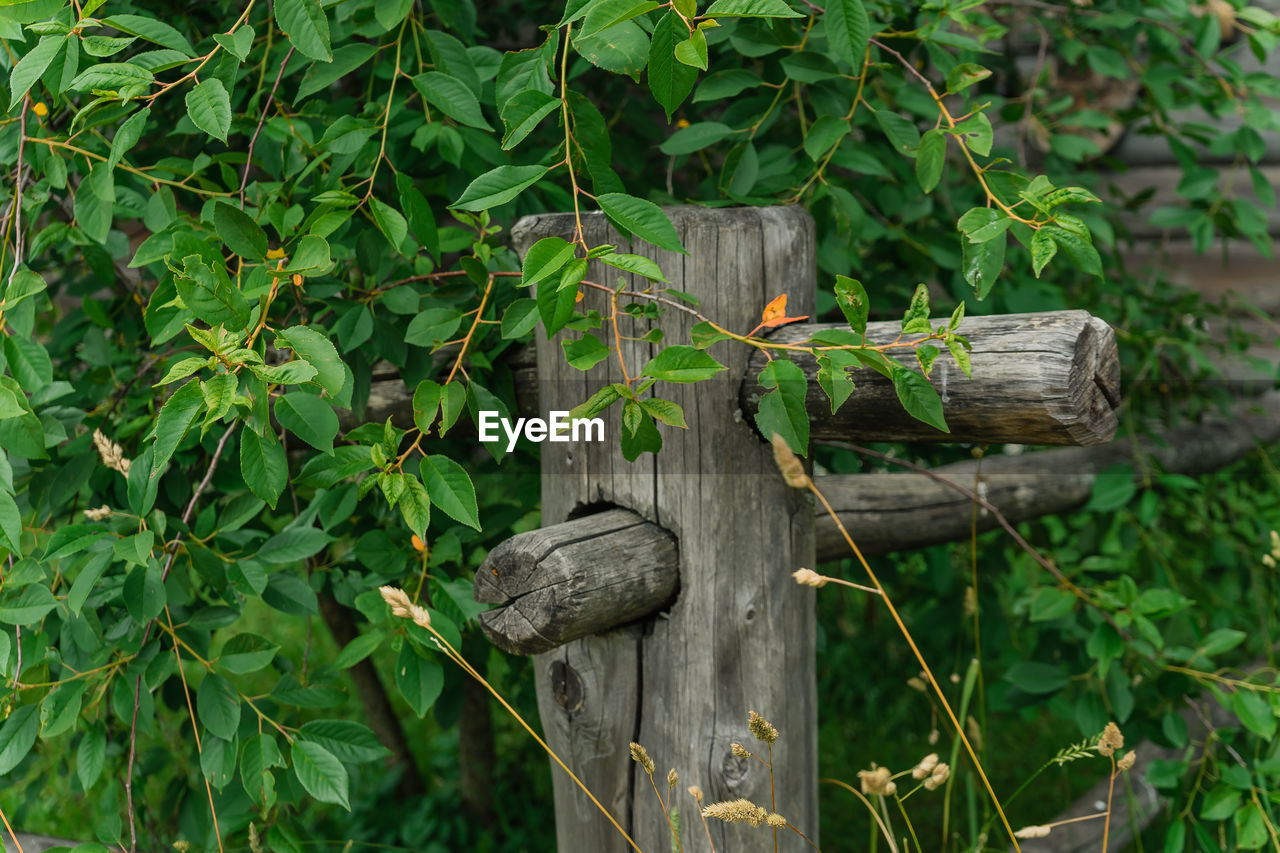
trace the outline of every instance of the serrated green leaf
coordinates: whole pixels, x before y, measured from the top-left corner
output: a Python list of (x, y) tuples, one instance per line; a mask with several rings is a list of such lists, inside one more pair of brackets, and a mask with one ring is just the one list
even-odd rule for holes
[(231, 109), (229, 95), (222, 81), (215, 77), (211, 77), (194, 86), (186, 95), (185, 100), (187, 115), (197, 127), (217, 139), (226, 143), (231, 121)]
[(930, 193), (938, 184), (945, 164), (946, 136), (940, 129), (932, 129), (923, 134), (915, 163), (916, 176), (921, 189), (926, 193)]
[(823, 23), (831, 50), (837, 58), (858, 73), (861, 69), (871, 32), (870, 22), (866, 11), (861, 0), (828, 0), (824, 7)]
[(449, 457), (437, 454), (424, 457), (420, 464), (420, 472), (431, 503), (454, 519), (475, 529), (480, 530), (478, 510), (474, 487), (465, 469)]
[(302, 786), (311, 796), (320, 801), (339, 805), (350, 811), (348, 788), (349, 778), (346, 768), (332, 753), (316, 742), (298, 739), (292, 744), (291, 755), (294, 772)]
[(222, 201), (214, 205), (214, 225), (219, 237), (228, 248), (238, 256), (251, 260), (260, 260), (265, 257), (269, 247), (267, 235), (254, 220), (230, 202)]
[(465, 125), (484, 130), (493, 129), (484, 116), (476, 96), (464, 82), (453, 76), (439, 71), (432, 71), (417, 75), (412, 78), (414, 85), (425, 100), (449, 117)]
[(892, 374), (895, 390), (900, 401), (908, 413), (913, 417), (943, 432), (949, 432), (944, 417), (941, 399), (928, 380), (921, 375), (909, 369), (895, 365)]
[(205, 406), (205, 400), (198, 380), (189, 380), (168, 398), (156, 419), (153, 463), (150, 476), (153, 480), (166, 466), (177, 448)]
[(669, 251), (687, 254), (673, 225), (661, 208), (649, 201), (620, 193), (606, 193), (598, 197), (596, 201), (609, 219), (631, 234), (654, 245)]
[(682, 383), (696, 382), (710, 378), (720, 371), (728, 369), (707, 353), (691, 346), (675, 345), (665, 348), (644, 367), (641, 374), (663, 381)]
[(328, 63), (334, 59), (331, 49), (329, 23), (319, 0), (274, 0), (275, 21), (299, 53), (311, 59)]
[(540, 179), (550, 170), (545, 166), (501, 166), (487, 172), (473, 180), (451, 207), (472, 211), (481, 211), (509, 202)]

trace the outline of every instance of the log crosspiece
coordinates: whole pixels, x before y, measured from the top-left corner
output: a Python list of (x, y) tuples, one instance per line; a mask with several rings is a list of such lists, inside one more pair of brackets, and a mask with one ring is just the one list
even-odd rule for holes
[[(1110, 441), (1119, 425), (1115, 410), (1120, 398), (1120, 368), (1114, 332), (1105, 322), (1082, 310), (1043, 313), (967, 317), (960, 330), (972, 342), (972, 379), (966, 378), (947, 353), (940, 355), (932, 371), (932, 383), (942, 396), (949, 433), (944, 433), (910, 416), (898, 400), (891, 381), (868, 367), (850, 372), (857, 390), (834, 414), (816, 379), (818, 363), (805, 353), (793, 358), (810, 379), (806, 407), (811, 420), (811, 438), (866, 441), (936, 441), (1062, 445), (1094, 445)], [(743, 410), (753, 415), (762, 391), (754, 379), (765, 364), (764, 352), (754, 353), (743, 388)], [(842, 325), (793, 324), (781, 328), (769, 340), (784, 343), (799, 343), (826, 329), (848, 329)], [(868, 325), (867, 340), (873, 344), (886, 344), (900, 335), (899, 322), (877, 322)], [(946, 318), (932, 320), (933, 329), (946, 324)]]
[(678, 583), (677, 545), (672, 535), (629, 510), (615, 509), (516, 535), (492, 549), (476, 575), (475, 600), (502, 606), (479, 614), (480, 625), (492, 642), (506, 651), (519, 654), (543, 652), (588, 635), (603, 632), (656, 612), (674, 598)]
[[(909, 416), (897, 398), (891, 382), (868, 367), (850, 371), (858, 390), (834, 413), (827, 397), (816, 381), (817, 362), (805, 353), (789, 353), (810, 379), (806, 403), (813, 438), (855, 441), (934, 441), (1060, 445), (1095, 445), (1110, 441), (1119, 423), (1115, 411), (1120, 395), (1120, 369), (1114, 332), (1106, 323), (1082, 310), (1030, 314), (968, 317), (961, 330), (972, 342), (973, 379), (966, 378), (947, 353), (940, 355), (932, 372), (932, 384), (942, 394), (944, 414), (951, 432), (943, 433)], [(395, 374), (377, 374), (370, 391), (368, 419), (393, 421), (407, 426), (412, 423), (411, 393)], [(518, 349), (507, 361), (516, 378), (517, 402), (522, 416), (541, 416), (536, 388), (548, 378), (539, 374), (534, 352)], [(765, 355), (756, 350), (742, 376), (738, 402), (749, 422), (763, 391), (756, 378), (765, 364)], [(819, 332), (848, 326), (799, 323), (779, 328), (769, 339), (783, 343), (803, 342)], [(876, 322), (868, 325), (868, 341), (879, 345), (898, 336), (899, 322)], [(710, 351), (717, 356), (740, 344), (723, 341)], [(909, 353), (899, 353), (900, 361), (914, 365)], [(947, 320), (934, 319), (934, 329)], [(558, 350), (552, 357), (564, 359)]]

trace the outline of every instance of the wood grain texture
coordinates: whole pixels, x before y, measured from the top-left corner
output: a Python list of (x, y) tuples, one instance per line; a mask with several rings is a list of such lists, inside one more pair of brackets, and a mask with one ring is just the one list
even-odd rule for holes
[[(1126, 441), (1098, 447), (1065, 448), (1015, 455), (991, 455), (980, 463), (968, 460), (940, 467), (933, 471), (971, 490), (975, 488), (1012, 523), (1077, 509), (1089, 500), (1097, 473), (1117, 464), (1133, 463), (1136, 477), (1141, 477), (1144, 464), (1166, 472), (1195, 475), (1213, 472), (1252, 453), (1259, 445), (1280, 441), (1280, 391), (1273, 391), (1239, 402), (1231, 412), (1158, 432), (1135, 443)], [(955, 490), (916, 472), (837, 475), (818, 477), (816, 481), (864, 553), (880, 554), (969, 538), (973, 501)], [(815, 522), (818, 559), (837, 559), (848, 555), (847, 546), (829, 518), (820, 515)], [(977, 522), (979, 532), (996, 528), (998, 522), (990, 512), (979, 510)]]
[[(622, 822), (645, 851), (670, 849), (669, 832), (646, 778), (627, 754), (628, 741), (644, 743), (663, 775), (673, 766), (681, 773), (677, 799), (687, 828), (699, 824), (685, 787), (698, 784), (710, 801), (744, 797), (769, 805), (769, 773), (757, 762), (734, 758), (729, 744), (748, 740), (747, 712), (754, 709), (776, 724), (783, 736), (775, 751), (779, 812), (807, 832), (817, 832), (817, 720), (813, 591), (794, 584), (789, 573), (813, 562), (812, 509), (803, 496), (783, 485), (766, 446), (737, 410), (748, 354), (745, 348), (721, 348), (715, 354), (730, 369), (712, 381), (690, 386), (661, 384), (650, 392), (683, 405), (689, 430), (662, 428), (664, 450), (628, 464), (617, 450), (621, 416), (617, 406), (606, 415), (606, 442), (581, 445), (543, 445), (543, 524), (551, 525), (599, 506), (622, 506), (674, 533), (680, 544), (680, 594), (668, 611), (642, 625), (578, 640), (535, 658), (541, 714), (548, 741)], [(583, 217), (588, 244), (610, 243), (657, 260), (675, 287), (700, 299), (703, 311), (732, 328), (752, 328), (768, 300), (786, 291), (793, 313), (808, 314), (815, 308), (813, 222), (798, 208), (712, 210), (688, 207), (668, 210), (689, 254), (677, 255), (619, 237), (598, 214)], [(569, 409), (606, 383), (624, 379), (615, 357), (585, 373), (566, 366), (559, 344), (556, 340), (538, 339), (540, 409)], [(628, 847), (558, 770), (554, 773), (559, 851), (623, 851)], [(572, 236), (572, 216), (526, 217), (512, 231), (521, 252), (545, 235)], [(718, 850), (742, 850), (761, 844), (761, 829), (716, 824), (712, 828)], [(669, 344), (687, 342), (690, 317), (670, 312), (659, 321)], [(622, 343), (629, 374), (637, 374), (656, 348), (630, 339)], [(631, 278), (594, 262), (587, 277), (612, 284)], [(608, 313), (607, 295), (591, 290), (580, 307)], [(685, 851), (707, 853), (705, 834), (685, 832)], [(808, 845), (784, 832), (779, 849), (798, 853)], [(649, 322), (624, 322), (623, 335), (639, 337)]]
[(654, 613), (672, 601), (678, 586), (678, 554), (675, 539), (660, 527), (625, 509), (614, 509), (517, 535), (494, 547), (476, 574), (474, 589), (477, 602), (502, 605), (479, 615), (480, 626), (495, 645), (513, 654), (531, 654), (550, 650), (575, 639), (612, 629)]
[[(941, 432), (909, 416), (898, 400), (891, 381), (867, 367), (850, 372), (857, 389), (834, 415), (829, 400), (816, 381), (817, 362), (806, 354), (788, 353), (811, 380), (807, 401), (812, 438), (863, 441), (937, 441), (1071, 445), (1097, 445), (1111, 440), (1119, 423), (1114, 410), (1120, 399), (1120, 368), (1114, 332), (1106, 323), (1082, 310), (966, 318), (960, 330), (972, 342), (972, 379), (967, 379), (948, 354), (939, 355), (930, 381), (942, 398), (949, 434)], [(848, 329), (843, 325), (794, 324), (780, 328), (771, 340), (787, 343), (803, 342), (822, 329)], [(889, 343), (899, 336), (900, 323), (869, 323), (868, 341), (875, 344)], [(743, 387), (743, 412), (753, 415), (763, 389), (750, 380)], [(747, 373), (754, 378), (766, 364), (764, 353), (753, 354)], [(910, 351), (901, 351), (900, 361), (917, 367)], [(934, 329), (947, 320), (933, 320)]]

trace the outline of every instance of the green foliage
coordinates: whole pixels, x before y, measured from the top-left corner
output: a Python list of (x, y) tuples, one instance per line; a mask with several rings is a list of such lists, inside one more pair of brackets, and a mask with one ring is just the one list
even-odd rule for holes
[[(807, 343), (833, 412), (855, 395), (855, 367), (889, 376), (907, 412), (945, 432), (942, 404), (930, 378), (939, 357), (971, 372), (960, 320), (968, 313), (1089, 305), (1131, 333), (1134, 363), (1165, 357), (1143, 339), (1185, 341), (1176, 357), (1195, 364), (1200, 342), (1181, 320), (1201, 310), (1123, 270), (1124, 222), (1096, 194), (1090, 129), (1120, 120), (1163, 138), (1185, 173), (1176, 202), (1148, 213), (1152, 224), (1186, 231), (1201, 250), (1219, 236), (1264, 243), (1273, 193), (1258, 166), (1277, 82), (1238, 61), (1245, 50), (1263, 59), (1280, 39), (1276, 18), (1250, 6), (1238, 42), (1184, 5), (1112, 1), (1057, 7), (1042, 18), (1061, 60), (1115, 80), (1137, 75), (1145, 97), (1111, 116), (1019, 74), (1010, 48), (1025, 34), (1008, 4), (758, 0), (537, 4), (288, 0), (175, 7), (138, 0), (0, 5), (0, 172), (0, 557), (1, 790), (4, 807), (25, 816), (89, 793), (78, 827), (106, 844), (180, 839), (215, 850), (214, 806), (229, 850), (247, 847), (249, 821), (277, 851), (330, 832), (429, 849), (484, 849), (461, 817), (374, 819), (375, 805), (416, 769), (383, 770), (384, 753), (344, 673), (357, 666), (379, 673), (403, 719), (447, 745), (460, 714), (461, 677), (420, 629), (390, 616), (376, 588), (400, 584), (429, 608), (434, 626), (529, 707), (522, 668), (483, 646), (467, 585), (488, 548), (534, 521), (533, 461), (522, 453), (492, 460), (467, 437), (481, 409), (515, 410), (510, 350), (536, 332), (560, 333), (567, 362), (586, 370), (619, 352), (611, 322), (651, 321), (651, 358), (622, 381), (594, 390), (573, 414), (619, 417), (625, 457), (661, 451), (663, 431), (688, 426), (662, 383), (703, 383), (722, 373), (712, 343), (770, 349), (771, 303), (756, 330), (726, 329), (670, 288), (662, 265), (685, 251), (663, 205), (803, 203), (816, 221), (821, 313), (849, 326)], [(1173, 585), (1138, 592), (1118, 576), (1099, 583), (1089, 607), (1018, 573), (1016, 617), (1086, 656), (1070, 663), (1028, 655), (1013, 705), (1082, 692), (1081, 665), (1113, 709), (1138, 705), (1115, 673), (1155, 659), (1203, 672), (1231, 649), (1231, 625), (1200, 626)], [(774, 357), (760, 376), (758, 427), (809, 453), (804, 375), (788, 358)], [(633, 250), (547, 237), (517, 261), (506, 231), (521, 214), (600, 209)], [(1255, 843), (1264, 815), (1229, 781), (1195, 820), (1230, 819), (1242, 848)], [(1233, 157), (1250, 173), (1257, 202), (1228, 196), (1196, 146)], [(413, 394), (413, 420), (374, 417), (371, 388), (394, 373)], [(1276, 718), (1253, 693), (1225, 695), (1248, 737), (1273, 742)], [(1094, 509), (1121, 517), (1138, 497), (1128, 476), (1095, 494)], [(691, 340), (666, 340), (656, 326), (680, 309), (700, 312)], [(868, 342), (866, 324), (906, 307), (901, 340)], [(339, 647), (310, 642), (314, 614), (355, 633)], [(1181, 119), (1191, 107), (1241, 118), (1237, 131)], [(606, 292), (618, 307), (610, 318), (580, 307), (584, 291)], [(423, 814), (460, 814), (453, 780)], [(515, 828), (511, 844), (545, 849), (543, 830)], [(1033, 170), (1019, 153), (1031, 129), (1043, 149)], [(416, 760), (435, 771), (444, 749), (422, 747)], [(506, 744), (512, 767), (532, 764), (523, 746)], [(1098, 718), (1096, 690), (1079, 715)], [(1103, 611), (1129, 634), (1112, 638)], [(1177, 641), (1156, 642), (1167, 622)]]

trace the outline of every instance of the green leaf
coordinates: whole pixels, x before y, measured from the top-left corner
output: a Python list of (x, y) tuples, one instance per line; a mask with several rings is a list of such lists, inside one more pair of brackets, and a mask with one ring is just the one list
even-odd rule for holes
[(250, 318), (251, 307), (241, 292), (231, 281), (222, 264), (210, 269), (198, 256), (192, 255), (184, 259), (181, 272), (175, 271), (174, 283), (182, 300), (197, 318), (213, 326), (222, 325), (233, 331), (238, 331), (246, 327)]
[(450, 207), (473, 211), (482, 211), (509, 202), (540, 179), (550, 170), (545, 166), (499, 166), (481, 175), (471, 182), (460, 197)]
[(945, 433), (949, 431), (944, 419), (942, 403), (936, 391), (923, 376), (909, 369), (895, 365), (892, 372), (892, 378), (897, 396), (908, 413), (913, 417)]
[(562, 329), (574, 315), (574, 308), (576, 303), (577, 289), (576, 285), (565, 287), (563, 283), (576, 265), (572, 263), (565, 268), (565, 273), (557, 287), (552, 287), (550, 281), (545, 281), (536, 288), (536, 305), (547, 335), (552, 336)]
[(416, 315), (406, 329), (404, 339), (409, 345), (428, 347), (436, 346), (450, 339), (460, 327), (463, 319), (460, 310), (453, 308), (432, 308)]
[(922, 137), (915, 164), (916, 176), (921, 189), (926, 193), (932, 192), (939, 182), (945, 162), (946, 136), (940, 129), (933, 129), (926, 132)]
[(425, 659), (415, 652), (411, 643), (405, 642), (401, 647), (395, 669), (395, 680), (399, 690), (417, 716), (422, 718), (441, 693), (444, 679), (441, 667), (437, 661)]
[(1265, 697), (1245, 688), (1240, 688), (1231, 697), (1231, 708), (1239, 718), (1244, 727), (1265, 741), (1269, 741), (1275, 736), (1277, 728), (1277, 717), (1270, 704)]
[(197, 127), (213, 137), (226, 143), (231, 121), (231, 111), (229, 95), (222, 81), (215, 77), (209, 77), (194, 87), (186, 94), (185, 101), (188, 116)]
[(946, 82), (946, 89), (948, 93), (953, 94), (960, 92), (991, 76), (993, 71), (973, 63), (962, 63), (955, 66), (947, 73)]
[(241, 474), (250, 491), (274, 509), (275, 505), (288, 482), (289, 474), (288, 460), (284, 457), (284, 450), (275, 434), (269, 430), (263, 436), (246, 427), (241, 431)]
[(715, 0), (703, 14), (706, 17), (744, 17), (785, 18), (804, 17), (801, 13), (797, 12), (782, 0)]
[(1200, 818), (1207, 821), (1217, 821), (1224, 820), (1232, 816), (1239, 807), (1241, 799), (1241, 792), (1224, 784), (1219, 784), (1208, 792), (1203, 798), (1200, 811)]
[(881, 108), (874, 114), (878, 123), (895, 150), (900, 154), (909, 155), (917, 149), (920, 141), (920, 133), (914, 122), (908, 120), (887, 108)]
[(1109, 467), (1095, 475), (1090, 499), (1084, 508), (1084, 512), (1096, 512), (1103, 513), (1112, 512), (1128, 504), (1137, 491), (1132, 466), (1125, 464), (1118, 464)]
[(20, 512), (13, 496), (6, 490), (0, 488), (0, 543), (9, 551), (21, 556), (21, 532), (22, 528)]
[(677, 32), (687, 32), (683, 23), (673, 11), (663, 16), (653, 31), (647, 67), (648, 86), (656, 102), (664, 109), (668, 121), (680, 105), (689, 95), (697, 78), (697, 70), (675, 60), (674, 53), (677, 42)]
[(733, 133), (733, 129), (723, 123), (711, 121), (695, 123), (678, 130), (658, 147), (664, 154), (677, 155), (692, 153), (712, 145)]
[(43, 585), (36, 584), (24, 587), (17, 596), (8, 600), (0, 606), (0, 623), (22, 627), (27, 627), (40, 621), (58, 605), (51, 591)]
[(1012, 684), (1025, 692), (1035, 694), (1047, 694), (1056, 692), (1070, 684), (1070, 678), (1057, 666), (1031, 661), (1021, 661), (1013, 665), (1004, 675), (1004, 680)]
[(979, 112), (956, 126), (952, 132), (961, 138), (969, 149), (982, 156), (989, 156), (993, 141), (993, 130), (990, 120), (985, 113)]
[(646, 365), (641, 374), (663, 381), (682, 383), (690, 383), (712, 378), (717, 372), (728, 369), (707, 353), (691, 346), (675, 345), (665, 348)]
[(98, 63), (76, 76), (67, 87), (77, 91), (116, 91), (122, 96), (136, 96), (145, 92), (154, 81), (154, 75), (146, 69), (132, 63)]
[(860, 72), (870, 36), (871, 30), (867, 13), (861, 0), (829, 0), (824, 4), (825, 11), (823, 21), (831, 50), (837, 58), (853, 69), (856, 74)]
[(649, 258), (639, 255), (610, 253), (598, 256), (598, 260), (605, 264), (643, 277), (653, 281), (668, 283), (668, 279), (663, 274), (658, 264)]
[(585, 402), (571, 409), (569, 413), (569, 418), (591, 418), (596, 416), (607, 409), (620, 398), (618, 388), (613, 385), (607, 385), (596, 392)]
[(320, 529), (313, 527), (298, 526), (286, 528), (268, 539), (257, 551), (254, 558), (271, 565), (279, 565), (297, 562), (313, 556), (325, 547), (333, 538)]
[(656, 398), (647, 398), (639, 401), (641, 408), (655, 419), (667, 425), (682, 428), (688, 428), (684, 417), (683, 408), (675, 402)]
[(301, 735), (304, 740), (320, 744), (341, 761), (353, 763), (365, 763), (383, 758), (391, 753), (383, 746), (368, 726), (358, 722), (346, 720), (312, 720), (301, 727)]
[(410, 530), (421, 538), (425, 538), (427, 528), (430, 522), (430, 498), (423, 483), (417, 478), (408, 474), (399, 474), (399, 482), (403, 489), (397, 501), (401, 514)]
[(14, 769), (27, 755), (33, 747), (39, 733), (39, 724), (38, 709), (36, 705), (22, 705), (15, 708), (0, 728), (0, 777), (4, 776)]
[(344, 45), (333, 51), (332, 63), (317, 62), (310, 65), (304, 75), (294, 102), (300, 102), (307, 97), (326, 89), (364, 64), (376, 54), (377, 50), (375, 44), (357, 42)]
[(558, 272), (574, 257), (576, 246), (560, 237), (553, 236), (539, 239), (528, 251), (523, 261), (521, 285), (526, 286), (533, 285)]
[(14, 308), (26, 299), (43, 292), (47, 289), (47, 285), (43, 277), (29, 269), (19, 269), (13, 273), (9, 282), (3, 292), (3, 309), (11, 313)]
[(126, 121), (121, 124), (112, 140), (109, 156), (107, 161), (109, 168), (114, 169), (119, 163), (123, 157), (141, 138), (150, 115), (150, 108), (146, 108), (129, 117)]
[(209, 733), (228, 741), (234, 738), (238, 729), (241, 715), (241, 699), (234, 687), (223, 677), (215, 673), (208, 673), (197, 689), (196, 703), (199, 719)]
[(624, 407), (623, 421), (629, 427), (622, 431), (621, 448), (624, 458), (629, 462), (633, 462), (644, 452), (658, 453), (662, 447), (662, 439), (652, 417), (635, 402), (628, 402)]
[(315, 380), (331, 398), (338, 398), (346, 385), (347, 371), (333, 343), (314, 326), (293, 326), (277, 332), (275, 342), (276, 347), (291, 349), (300, 357), (316, 369)]
[(401, 247), (408, 233), (408, 225), (403, 215), (393, 207), (375, 198), (370, 198), (370, 211), (379, 230), (388, 241), (393, 251), (400, 253)]
[(635, 0), (603, 0), (590, 6), (578, 35), (582, 38), (590, 37), (596, 33), (658, 8), (659, 4), (650, 0), (639, 2)]
[(478, 510), (474, 487), (465, 469), (449, 457), (441, 455), (431, 455), (423, 458), (420, 464), (421, 475), (431, 502), (452, 518), (477, 530), (481, 529), (478, 516)]
[(690, 331), (690, 339), (694, 348), (702, 350), (719, 341), (730, 339), (729, 335), (716, 329), (710, 322), (704, 321), (695, 325)]
[(153, 18), (130, 14), (117, 14), (102, 19), (102, 23), (133, 36), (137, 36), (166, 48), (179, 52), (190, 58), (196, 55), (189, 41), (173, 26)]
[(650, 49), (650, 42), (643, 29), (632, 20), (617, 25), (604, 32), (585, 38), (574, 38), (574, 45), (580, 55), (597, 67), (615, 74), (624, 74), (638, 82), (640, 74), (645, 66)]
[(64, 48), (66, 37), (59, 35), (46, 35), (14, 65), (9, 77), (10, 101), (7, 110), (12, 111), (15, 106), (21, 102), (24, 96), (47, 69), (52, 61)]
[(574, 368), (581, 370), (587, 370), (602, 361), (608, 358), (610, 350), (596, 335), (588, 333), (578, 340), (561, 339), (561, 345), (565, 354), (567, 363)]
[(833, 415), (844, 404), (855, 389), (854, 382), (848, 377), (847, 368), (858, 365), (858, 359), (849, 352), (832, 351), (818, 354), (816, 360), (819, 366), (816, 378), (820, 387), (828, 395)]
[(333, 440), (339, 429), (338, 419), (331, 405), (318, 397), (304, 392), (292, 392), (276, 399), (274, 406), (274, 413), (280, 424), (316, 449), (328, 454), (333, 454)]
[(620, 193), (606, 193), (598, 197), (596, 201), (609, 219), (623, 230), (652, 244), (669, 251), (687, 254), (673, 225), (661, 208), (649, 201)]
[(816, 162), (822, 159), (825, 154), (848, 135), (851, 130), (851, 125), (849, 121), (843, 118), (831, 115), (824, 115), (817, 119), (809, 128), (804, 139), (803, 146), (806, 153), (812, 160)]
[(869, 297), (861, 282), (843, 275), (837, 275), (834, 287), (836, 302), (853, 331), (861, 335), (865, 335), (869, 312)]
[(286, 767), (285, 762), (276, 743), (275, 736), (268, 733), (262, 733), (247, 740), (241, 753), (240, 762), (241, 779), (246, 792), (255, 804), (268, 808), (275, 801), (274, 777), (270, 769)]
[(1076, 596), (1069, 590), (1050, 587), (1039, 589), (1031, 604), (1030, 615), (1031, 621), (1051, 621), (1062, 617), (1072, 612), (1076, 601)]
[(1035, 232), (1031, 240), (1030, 248), (1034, 274), (1038, 279), (1044, 267), (1053, 259), (1058, 249), (1058, 243), (1042, 228)]
[(330, 32), (327, 18), (319, 0), (277, 0), (274, 4), (276, 22), (299, 53), (311, 59), (326, 62), (333, 61), (333, 55), (330, 45)]
[(85, 734), (77, 748), (76, 757), (76, 774), (83, 790), (88, 792), (100, 777), (105, 764), (106, 750), (106, 740), (104, 732), (100, 728), (92, 727)]
[(761, 386), (774, 389), (762, 397), (755, 418), (757, 426), (763, 436), (781, 435), (791, 449), (799, 455), (808, 455), (810, 424), (806, 404), (808, 382), (802, 369), (792, 362), (784, 358), (775, 358), (766, 365), (759, 375), (758, 381)]
[(305, 790), (318, 801), (340, 805), (350, 811), (348, 790), (349, 778), (346, 768), (332, 753), (316, 742), (296, 739), (292, 745), (291, 756), (295, 774)]
[(503, 150), (510, 150), (519, 144), (540, 124), (543, 119), (560, 107), (560, 100), (540, 90), (531, 88), (517, 93), (502, 107), (501, 116), (506, 131), (501, 142)]
[(674, 55), (677, 61), (685, 65), (705, 71), (708, 66), (708, 53), (706, 37), (703, 31), (699, 29), (691, 33), (687, 39), (676, 44), (674, 50)]
[[(1083, 237), (1078, 233), (1053, 225), (1048, 225), (1040, 229), (1036, 234), (1047, 234), (1077, 268), (1083, 272), (1101, 277), (1103, 273), (1101, 259), (1086, 230)], [(1032, 248), (1034, 256), (1035, 238), (1033, 238)]]
[(284, 273), (297, 273), (307, 277), (317, 276), (328, 272), (333, 264), (330, 257), (329, 244), (322, 238), (315, 235), (303, 236), (291, 254), (289, 263), (284, 269)]
[(153, 480), (164, 468), (196, 419), (205, 406), (205, 401), (198, 380), (189, 380), (168, 398), (157, 417), (155, 428), (155, 440), (153, 462), (150, 476)]
[(930, 319), (930, 304), (928, 287), (921, 282), (916, 288), (904, 316), (901, 327), (904, 334), (931, 333)]
[(982, 243), (975, 244), (966, 239), (962, 239), (962, 269), (965, 280), (974, 288), (976, 298), (982, 300), (988, 295), (1003, 269), (1007, 238), (1001, 235)]
[(507, 307), (502, 319), (500, 328), (501, 336), (504, 340), (508, 340), (522, 337), (532, 331), (539, 319), (536, 299), (523, 298), (517, 300)]
[(139, 625), (146, 625), (158, 616), (166, 604), (166, 595), (159, 569), (145, 564), (136, 565), (127, 575), (123, 588), (123, 598), (127, 609), (134, 622)]
[(148, 564), (152, 547), (154, 543), (154, 532), (146, 530), (138, 533), (115, 540), (113, 544), (113, 552), (116, 557), (126, 562), (143, 566)]
[(262, 228), (250, 217), (230, 202), (220, 201), (214, 205), (214, 224), (219, 237), (230, 250), (240, 257), (251, 260), (262, 260), (268, 251), (268, 238)]
[(344, 647), (331, 664), (335, 669), (342, 670), (347, 669), (366, 658), (376, 650), (386, 638), (385, 632), (379, 630), (359, 634)]
[(246, 60), (252, 47), (255, 34), (254, 28), (246, 23), (236, 28), (232, 34), (218, 33), (214, 35), (215, 41), (226, 50), (242, 62)]
[(439, 71), (433, 71), (417, 75), (412, 78), (414, 85), (425, 100), (449, 117), (465, 125), (484, 130), (493, 129), (484, 116), (476, 96), (466, 84), (457, 78)]
[(257, 634), (249, 633), (240, 633), (231, 637), (223, 646), (216, 662), (226, 671), (236, 674), (243, 674), (260, 670), (271, 663), (280, 647), (276, 644)]

